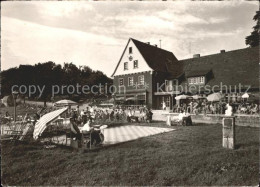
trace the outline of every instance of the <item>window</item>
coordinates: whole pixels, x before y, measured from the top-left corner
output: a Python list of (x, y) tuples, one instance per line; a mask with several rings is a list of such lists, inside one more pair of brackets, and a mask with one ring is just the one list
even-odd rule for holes
[(178, 79), (173, 79), (172, 82), (173, 80), (173, 85), (176, 85), (174, 86), (178, 85)]
[(167, 95), (165, 101), (166, 107), (170, 107), (170, 97), (168, 96)]
[(132, 54), (132, 47), (129, 47), (129, 54)]
[(137, 68), (138, 68), (138, 60), (135, 60), (134, 63), (134, 69)]
[(200, 77), (200, 83), (204, 83), (205, 81), (205, 77)]
[(134, 80), (133, 82), (133, 77), (128, 77), (128, 86), (133, 86)]
[(123, 86), (124, 84), (124, 80), (125, 79), (121, 78), (119, 80), (119, 86)]
[(144, 75), (140, 75), (139, 77), (138, 75), (138, 85), (144, 85)]
[(173, 91), (173, 80), (165, 80), (165, 91), (168, 92)]
[(188, 79), (188, 83), (191, 84), (205, 84), (205, 77), (203, 76), (199, 76), (201, 77), (192, 77)]
[(124, 70), (128, 70), (128, 62), (124, 62)]

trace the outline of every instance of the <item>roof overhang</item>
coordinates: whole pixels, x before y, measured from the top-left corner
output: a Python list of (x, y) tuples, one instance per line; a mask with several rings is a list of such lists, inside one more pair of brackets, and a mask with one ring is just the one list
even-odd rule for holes
[(169, 92), (155, 92), (154, 95), (177, 95), (181, 93), (180, 91), (173, 91)]

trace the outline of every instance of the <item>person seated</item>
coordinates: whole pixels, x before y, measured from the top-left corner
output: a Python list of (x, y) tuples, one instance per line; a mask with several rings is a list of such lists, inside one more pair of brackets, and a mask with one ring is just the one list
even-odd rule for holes
[(252, 109), (251, 109), (250, 113), (253, 114), (257, 113), (258, 111), (258, 105), (256, 103)]
[(80, 115), (81, 117), (85, 115), (85, 113), (83, 109), (80, 113)]
[(114, 110), (112, 110), (109, 116), (111, 122), (112, 121), (114, 120)]
[(173, 116), (171, 120), (174, 122), (181, 122), (183, 119), (185, 112), (184, 110), (181, 110), (178, 116)]
[(147, 109), (146, 112), (146, 119), (145, 120), (150, 123), (152, 121), (153, 111), (152, 113), (151, 109)]
[(73, 133), (73, 138), (76, 138), (76, 140), (81, 140), (81, 133), (79, 129), (73, 119), (74, 118), (70, 118), (70, 128), (72, 135)]
[(93, 127), (90, 126), (91, 121), (90, 118), (87, 122), (87, 124), (86, 122), (82, 128), (81, 127), (81, 132), (85, 132), (85, 131), (89, 132), (89, 131), (93, 130)]
[(82, 127), (81, 132), (84, 134), (82, 135), (89, 133), (90, 133), (91, 138), (92, 142), (92, 145), (95, 141), (96, 144), (100, 144), (102, 140), (101, 139), (100, 134), (99, 136), (100, 130), (95, 130), (95, 129), (92, 124), (91, 120), (87, 120), (89, 121)]
[(109, 114), (108, 110), (105, 110), (105, 119), (106, 121), (109, 120)]
[(115, 110), (114, 117), (115, 120), (116, 118), (116, 121), (119, 121), (119, 114), (118, 110)]
[(140, 112), (139, 117), (139, 121), (144, 121), (144, 119), (146, 115), (145, 111), (143, 110), (145, 109), (141, 109)]

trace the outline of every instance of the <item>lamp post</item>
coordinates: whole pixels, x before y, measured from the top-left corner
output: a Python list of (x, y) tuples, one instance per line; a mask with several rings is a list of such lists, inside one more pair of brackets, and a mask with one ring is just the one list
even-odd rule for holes
[(14, 102), (14, 122), (16, 122), (16, 98), (18, 94), (18, 92), (17, 91), (13, 91), (12, 94)]

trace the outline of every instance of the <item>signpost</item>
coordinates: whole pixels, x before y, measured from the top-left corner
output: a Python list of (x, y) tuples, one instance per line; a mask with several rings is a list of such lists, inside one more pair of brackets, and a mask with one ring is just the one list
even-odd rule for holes
[(222, 121), (223, 129), (223, 139), (222, 144), (224, 148), (233, 149), (235, 149), (235, 117), (233, 116), (226, 116), (228, 117), (224, 117)]

